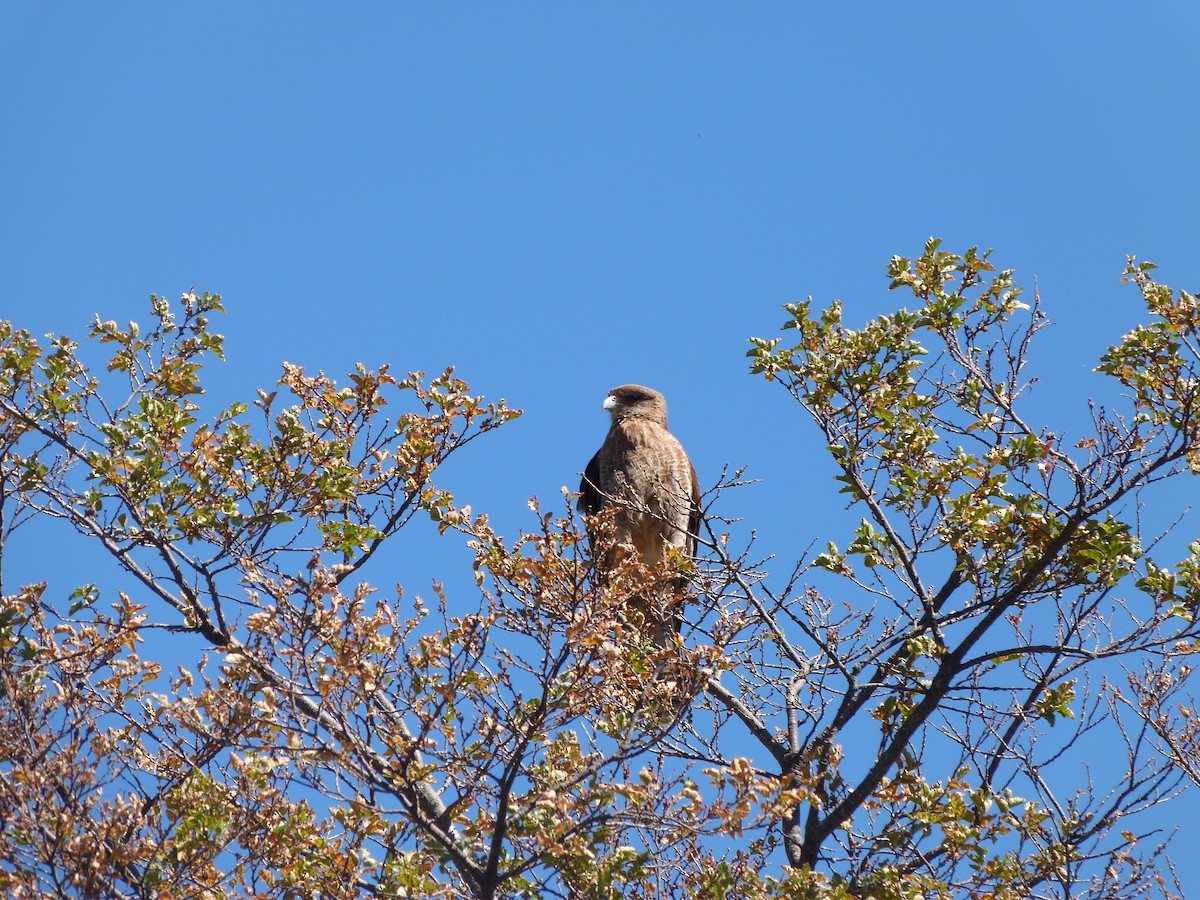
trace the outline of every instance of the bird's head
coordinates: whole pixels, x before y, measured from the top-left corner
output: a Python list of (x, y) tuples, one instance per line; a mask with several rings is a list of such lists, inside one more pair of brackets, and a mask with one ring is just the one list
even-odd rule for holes
[(667, 423), (667, 410), (665, 398), (659, 392), (643, 386), (631, 384), (613, 388), (606, 397), (602, 407), (611, 414), (614, 423), (630, 418), (644, 418), (658, 423), (665, 427)]

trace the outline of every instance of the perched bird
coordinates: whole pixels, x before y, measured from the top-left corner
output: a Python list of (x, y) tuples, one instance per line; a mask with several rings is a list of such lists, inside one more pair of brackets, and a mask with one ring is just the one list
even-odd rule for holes
[[(661, 393), (639, 385), (624, 385), (610, 390), (602, 406), (611, 414), (612, 424), (602, 445), (585, 469), (580, 487), (579, 509), (590, 516), (609, 506), (617, 508), (614, 521), (614, 543), (616, 553), (636, 552), (644, 564), (651, 567), (663, 560), (670, 546), (694, 556), (701, 519), (699, 483), (693, 465), (679, 441), (668, 431), (666, 401)], [(678, 605), (642, 599), (632, 611), (658, 646), (667, 646), (679, 629)]]

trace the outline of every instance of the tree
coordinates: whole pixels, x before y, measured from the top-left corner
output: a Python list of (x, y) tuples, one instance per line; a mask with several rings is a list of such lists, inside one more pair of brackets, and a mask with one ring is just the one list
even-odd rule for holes
[[(5, 596), (0, 611), (0, 885), (15, 896), (479, 896), (909, 897), (966, 892), (1004, 897), (1132, 895), (1171, 887), (1163, 843), (1136, 829), (1139, 813), (1166, 801), (1200, 770), (1186, 654), (1197, 646), (1200, 544), (1172, 568), (1151, 561), (1139, 530), (1138, 491), (1200, 467), (1198, 304), (1154, 282), (1149, 264), (1128, 264), (1153, 319), (1100, 358), (1131, 406), (1126, 416), (1095, 408), (1095, 433), (1072, 446), (1021, 418), (1026, 352), (1044, 320), (982, 253), (947, 254), (932, 240), (920, 258), (891, 261), (892, 287), (912, 291), (920, 306), (847, 330), (837, 305), (813, 315), (810, 301), (786, 308), (797, 341), (753, 340), (751, 369), (787, 389), (818, 427), (861, 522), (843, 552), (833, 543), (777, 581), (725, 529), (719, 497), (741, 479), (724, 475), (709, 493), (703, 557), (594, 569), (612, 522), (532, 507), (534, 526), (509, 541), (435, 483), (441, 463), (519, 412), (478, 398), (449, 371), (432, 379), (357, 368), (346, 387), (285, 364), (278, 388), (200, 420), (203, 364), (223, 349), (209, 322), (221, 298), (187, 293), (178, 307), (154, 297), (152, 330), (96, 320), (90, 338), (110, 350), (103, 372), (67, 337), (41, 344), (6, 322), (0, 326), (0, 542), (18, 528), (70, 527), (125, 572), (117, 590), (86, 584), (64, 599), (33, 583)], [(476, 594), (439, 594), (435, 606), (368, 586), (364, 570), (418, 515), (469, 541)], [(677, 648), (660, 648), (623, 617), (626, 602), (653, 594), (687, 604), (689, 624)], [(1079, 768), (1084, 742), (1105, 739), (1128, 763), (1088, 774)]]
[[(996, 272), (985, 253), (949, 254), (932, 239), (919, 259), (893, 258), (888, 270), (892, 289), (910, 290), (920, 307), (879, 318), (860, 331), (845, 329), (838, 304), (814, 316), (809, 302), (787, 306), (797, 341), (753, 340), (753, 370), (786, 388), (820, 429), (838, 469), (843, 491), (863, 517), (844, 553), (832, 543), (809, 564), (841, 579), (837, 594), (812, 588), (746, 592), (772, 637), (770, 655), (733, 666), (744, 717), (799, 797), (782, 822), (783, 845), (793, 867), (832, 866), (856, 893), (895, 895), (956, 889), (999, 896), (1118, 896), (1143, 890), (1158, 850), (1136, 856), (1139, 835), (1117, 822), (1172, 797), (1184, 777), (1170, 748), (1156, 743), (1143, 710), (1149, 697), (1166, 704), (1189, 674), (1184, 655), (1196, 648), (1196, 543), (1174, 570), (1158, 566), (1145, 554), (1137, 492), (1156, 482), (1200, 470), (1199, 309), (1194, 296), (1154, 283), (1151, 264), (1130, 261), (1124, 275), (1138, 285), (1155, 323), (1136, 329), (1102, 356), (1097, 370), (1117, 379), (1131, 408), (1124, 415), (1093, 406), (1093, 433), (1065, 447), (1061, 435), (1027, 424), (1019, 409), (1030, 383), (1023, 373), (1030, 343), (1045, 323), (1036, 297), (1032, 309), (1022, 303), (1010, 271)], [(1080, 766), (1086, 740), (1120, 753), (1125, 763), (1106, 786)], [(869, 749), (851, 761), (842, 749), (852, 741), (870, 740)], [(771, 731), (765, 723), (782, 716), (786, 725)], [(854, 603), (838, 602), (849, 584)]]

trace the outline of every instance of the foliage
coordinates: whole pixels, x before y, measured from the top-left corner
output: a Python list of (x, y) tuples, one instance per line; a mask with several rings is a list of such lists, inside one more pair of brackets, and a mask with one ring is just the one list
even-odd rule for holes
[[(844, 552), (831, 542), (807, 567), (832, 573), (841, 584), (746, 596), (761, 613), (780, 673), (767, 680), (765, 662), (732, 665), (754, 734), (778, 762), (780, 774), (811, 794), (782, 823), (788, 859), (795, 867), (832, 868), (857, 892), (885, 897), (953, 890), (999, 896), (1120, 896), (1153, 882), (1147, 858), (1133, 852), (1140, 837), (1115, 823), (1172, 796), (1183, 777), (1132, 701), (1138, 686), (1120, 687), (1121, 672), (1151, 663), (1176, 676), (1159, 701), (1180, 689), (1188, 671), (1182, 655), (1197, 645), (1190, 587), (1196, 551), (1174, 568), (1160, 568), (1146, 555), (1139, 529), (1138, 492), (1150, 484), (1198, 470), (1197, 300), (1153, 282), (1151, 265), (1130, 260), (1125, 275), (1139, 286), (1155, 322), (1134, 331), (1103, 355), (1097, 370), (1118, 380), (1132, 406), (1125, 415), (1093, 407), (1093, 433), (1066, 447), (1061, 435), (1027, 424), (1019, 409), (1031, 383), (1023, 373), (1031, 341), (1045, 324), (1037, 299), (1028, 307), (1008, 270), (997, 272), (985, 253), (950, 254), (932, 239), (919, 259), (893, 258), (888, 270), (892, 289), (910, 291), (919, 307), (880, 317), (858, 332), (844, 327), (839, 304), (814, 314), (810, 301), (787, 306), (795, 342), (755, 339), (750, 354), (754, 371), (783, 386), (819, 427), (840, 473), (841, 490), (863, 517)], [(1077, 765), (1097, 739), (1121, 748), (1128, 765), (1123, 777), (1100, 787)], [(851, 741), (867, 745), (852, 756), (844, 750)]]
[[(786, 388), (825, 438), (843, 494), (862, 519), (841, 550), (834, 540), (779, 584), (722, 530), (718, 495), (740, 482), (725, 476), (710, 493), (704, 555), (696, 562), (673, 556), (650, 570), (629, 559), (598, 577), (591, 561), (610, 538), (610, 519), (583, 521), (530, 504), (536, 526), (510, 540), (436, 484), (444, 461), (520, 413), (477, 397), (449, 370), (431, 379), (356, 368), (345, 387), (285, 363), (277, 389), (202, 418), (203, 366), (224, 351), (209, 322), (221, 298), (187, 293), (178, 306), (152, 297), (153, 328), (95, 321), (89, 347), (0, 324), (0, 543), (17, 528), (70, 527), (121, 567), (120, 589), (87, 584), (62, 599), (36, 583), (4, 597), (0, 611), (0, 886), (13, 896), (751, 897), (1118, 896), (1170, 891), (1163, 841), (1137, 829), (1138, 814), (1167, 800), (1200, 771), (1195, 705), (1186, 699), (1200, 585), (1200, 543), (1175, 566), (1152, 561), (1140, 530), (1139, 490), (1200, 468), (1197, 300), (1155, 283), (1148, 263), (1128, 263), (1153, 319), (1104, 353), (1097, 369), (1117, 381), (1130, 411), (1093, 410), (1094, 432), (1072, 444), (1022, 419), (1028, 346), (1045, 321), (983, 253), (949, 254), (932, 240), (920, 258), (891, 261), (891, 287), (912, 292), (919, 305), (849, 330), (837, 304), (814, 314), (811, 301), (787, 306), (789, 338), (752, 341), (751, 370)], [(477, 592), (418, 600), (370, 587), (361, 572), (417, 515), (468, 541)], [(677, 648), (661, 650), (623, 616), (629, 600), (654, 595), (686, 606), (689, 625)], [(1093, 774), (1078, 764), (1101, 739), (1128, 762)]]

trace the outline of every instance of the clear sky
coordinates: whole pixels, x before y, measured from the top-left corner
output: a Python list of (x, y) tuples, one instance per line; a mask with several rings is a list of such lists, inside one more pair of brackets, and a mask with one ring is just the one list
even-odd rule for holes
[[(631, 380), (661, 389), (706, 487), (729, 462), (763, 481), (730, 497), (726, 512), (744, 517), (784, 566), (815, 539), (825, 540), (842, 507), (818, 438), (780, 390), (746, 375), (746, 337), (776, 333), (785, 301), (843, 299), (848, 322), (860, 322), (905, 302), (887, 291), (884, 267), (891, 254), (915, 255), (931, 234), (955, 250), (982, 244), (1031, 289), (1035, 275), (1053, 328), (1035, 354), (1046, 426), (1082, 423), (1088, 395), (1108, 388), (1089, 368), (1139, 318), (1139, 295), (1117, 281), (1127, 252), (1156, 261), (1166, 283), (1200, 288), (1200, 4), (732, 3), (577, 4), (33, 3), (5, 0), (0, 12), (0, 316), (37, 332), (84, 333), (90, 317), (146, 320), (151, 291), (174, 297), (191, 286), (225, 295), (228, 363), (211, 373), (213, 394), (226, 401), (274, 384), (283, 360), (340, 377), (355, 363), (435, 371), (453, 363), (476, 391), (527, 410), (522, 420), (471, 448), (444, 481), (507, 534), (529, 525), (528, 497), (556, 503), (604, 436), (606, 389)], [(397, 552), (371, 579), (422, 587), (465, 561), (461, 548), (419, 538), (430, 552)], [(1200, 836), (1196, 795), (1170, 808), (1186, 830), (1175, 848), (1190, 893), (1200, 894), (1200, 865), (1182, 847)]]

